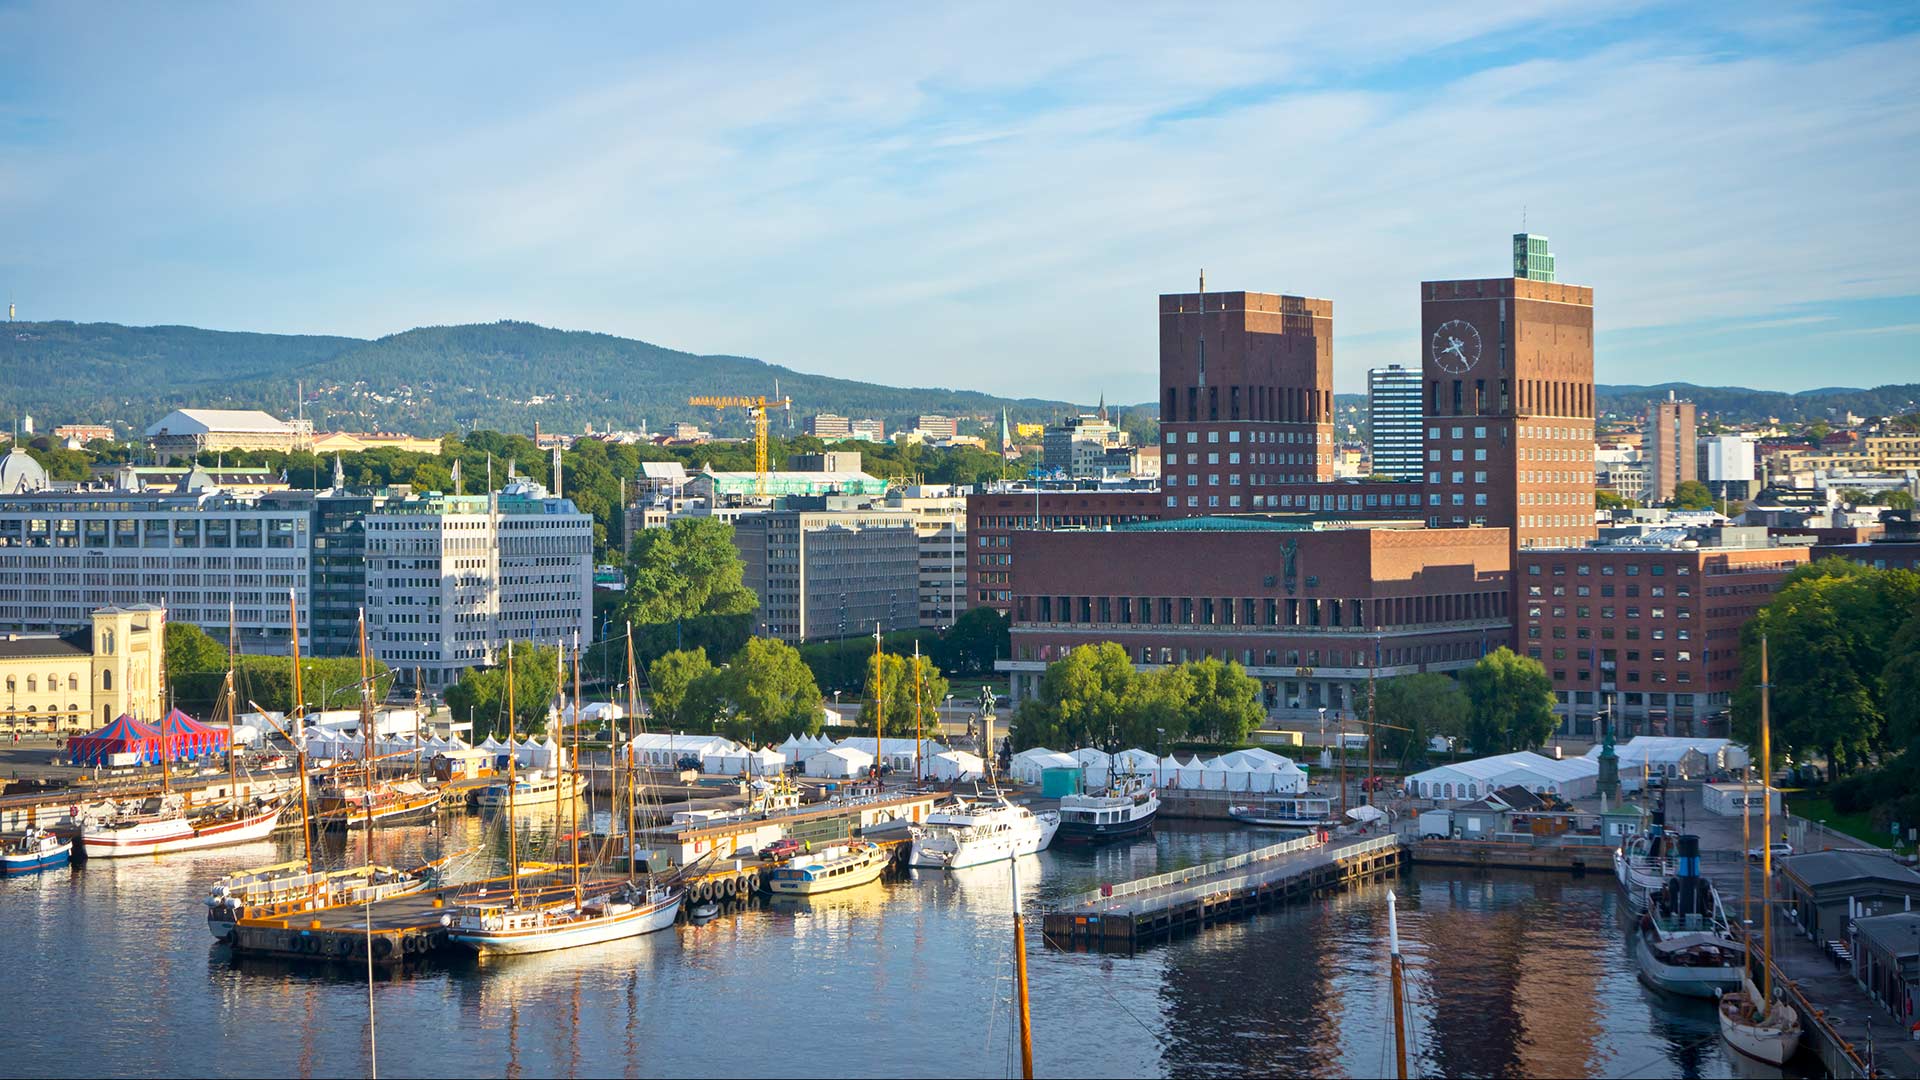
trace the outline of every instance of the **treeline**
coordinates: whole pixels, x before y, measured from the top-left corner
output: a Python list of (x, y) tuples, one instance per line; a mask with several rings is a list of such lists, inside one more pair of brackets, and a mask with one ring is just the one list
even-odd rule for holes
[[(165, 634), (167, 683), (172, 705), (195, 716), (209, 717), (221, 706), (228, 668), (227, 646), (190, 623), (169, 622)], [(293, 666), (291, 656), (242, 656), (235, 657), (235, 693), (240, 713), (256, 708), (285, 713), (293, 710)], [(357, 708), (360, 701), (361, 670), (358, 658), (304, 658), (300, 661), (301, 695), (309, 712)], [(371, 659), (373, 701), (383, 702), (392, 681), (386, 664)]]

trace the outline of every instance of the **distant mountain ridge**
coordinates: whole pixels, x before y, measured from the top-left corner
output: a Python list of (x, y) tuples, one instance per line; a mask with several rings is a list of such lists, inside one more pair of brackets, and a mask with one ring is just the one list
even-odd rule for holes
[(637, 427), (697, 418), (704, 426), (744, 431), (745, 419), (734, 409), (723, 415), (686, 405), (690, 395), (768, 395), (778, 389), (793, 400), (793, 425), (817, 411), (886, 419), (890, 431), (916, 414), (985, 415), (1006, 408), (1015, 420), (1046, 420), (1074, 408), (1070, 403), (943, 388), (902, 388), (816, 375), (746, 357), (695, 354), (596, 332), (557, 330), (523, 322), (420, 327), (374, 340), (60, 322), (9, 324), (0, 340), (0, 409), (36, 415), (43, 430), (55, 423), (119, 420), (139, 428), (178, 407), (260, 408), (285, 417), (294, 411), (296, 380), (304, 385), (307, 411), (321, 429), (402, 430), (429, 435), (470, 426), (531, 432), (536, 422), (549, 431)]
[[(556, 330), (524, 322), (422, 327), (378, 339), (217, 331), (183, 326), (132, 327), (109, 323), (15, 322), (0, 332), (0, 418), (31, 413), (42, 431), (58, 423), (120, 421), (138, 429), (178, 407), (260, 408), (285, 417), (295, 412), (295, 383), (304, 384), (307, 411), (320, 429), (403, 430), (427, 436), (470, 426), (518, 431), (637, 427), (643, 420), (657, 430), (675, 420), (693, 419), (722, 432), (742, 433), (746, 422), (736, 409), (721, 415), (685, 404), (693, 394), (773, 395), (775, 385), (794, 401), (792, 424), (818, 411), (885, 419), (891, 431), (919, 413), (990, 415), (1006, 408), (1014, 421), (1047, 421), (1076, 409), (1073, 403), (944, 388), (895, 387), (806, 373), (753, 358), (696, 354), (597, 332)], [(1920, 409), (1920, 383), (1871, 388), (1827, 387), (1795, 393), (1665, 382), (1648, 386), (1602, 384), (1595, 389), (1602, 413), (1636, 415), (1671, 391), (1723, 422), (1837, 420), (1848, 411), (1861, 415), (1900, 414)], [(1155, 404), (1117, 406), (1143, 424)], [(1340, 394), (1335, 404), (1365, 408), (1365, 395)]]

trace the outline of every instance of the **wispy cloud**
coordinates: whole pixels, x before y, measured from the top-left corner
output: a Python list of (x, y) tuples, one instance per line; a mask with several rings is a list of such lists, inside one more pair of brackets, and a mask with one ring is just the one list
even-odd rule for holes
[[(1813, 6), (1751, 19), (1741, 10), (1456, 4), (1384, 12), (1350, 5), (1184, 12), (1070, 7), (752, 9), (723, 29), (695, 11), (571, 8), (565, 24), (515, 8), (473, 11), (128, 10), (108, 23), (60, 4), (0, 10), (0, 281), (36, 316), (376, 334), (427, 323), (515, 316), (862, 378), (958, 384), (1053, 396), (1154, 398), (1154, 294), (1186, 287), (1202, 265), (1221, 287), (1303, 292), (1335, 300), (1339, 381), (1355, 387), (1367, 366), (1416, 358), (1417, 281), (1499, 273), (1521, 214), (1553, 239), (1565, 278), (1597, 287), (1603, 381), (1791, 379), (1793, 358), (1727, 360), (1714, 342), (1727, 329), (1785, 329), (1821, 321), (1807, 306), (1920, 293), (1910, 182), (1920, 159), (1920, 42)], [(1822, 360), (1822, 376), (1869, 383), (1898, 358), (1866, 348)]]

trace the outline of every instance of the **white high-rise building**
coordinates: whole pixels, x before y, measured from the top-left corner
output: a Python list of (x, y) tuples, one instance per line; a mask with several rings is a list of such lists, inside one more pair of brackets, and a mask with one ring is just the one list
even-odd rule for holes
[(1396, 480), (1419, 481), (1424, 477), (1421, 384), (1421, 371), (1396, 364), (1383, 368), (1370, 369), (1368, 375), (1371, 472)]
[(441, 688), (456, 682), (466, 669), (500, 662), (507, 640), (547, 644), (590, 641), (593, 570), (593, 519), (567, 499), (554, 497), (538, 484), (518, 479), (496, 494), (464, 496), (438, 494), (392, 501), (365, 518), (369, 651), (392, 668), (401, 684), (412, 684), (417, 669), (424, 689)]

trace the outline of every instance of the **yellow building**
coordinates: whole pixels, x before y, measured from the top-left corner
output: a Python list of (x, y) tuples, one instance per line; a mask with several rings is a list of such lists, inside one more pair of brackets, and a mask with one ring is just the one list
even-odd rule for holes
[(1871, 436), (1864, 439), (1864, 449), (1875, 470), (1897, 472), (1913, 469), (1920, 470), (1920, 436), (1912, 435), (1895, 436)]
[(1039, 438), (1044, 436), (1045, 428), (1044, 423), (1015, 423), (1012, 433), (1019, 438)]
[(154, 604), (104, 608), (93, 612), (91, 627), (65, 635), (0, 635), (0, 733), (72, 734), (95, 730), (124, 713), (152, 722), (161, 716), (164, 657), (164, 609)]

